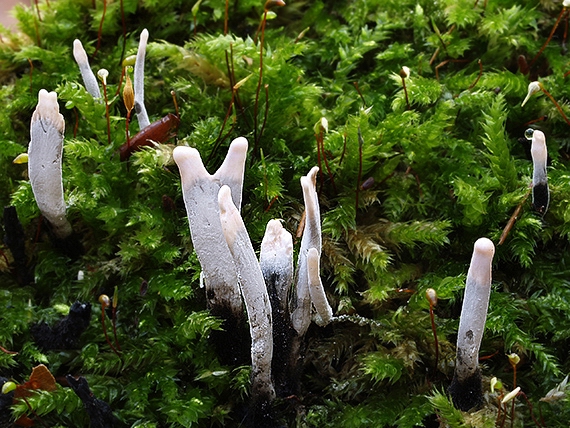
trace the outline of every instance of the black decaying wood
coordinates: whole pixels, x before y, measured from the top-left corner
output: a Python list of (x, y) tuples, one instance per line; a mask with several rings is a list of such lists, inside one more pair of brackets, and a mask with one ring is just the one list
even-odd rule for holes
[(89, 325), (91, 314), (91, 303), (81, 303), (77, 301), (71, 307), (68, 315), (59, 321), (52, 327), (45, 322), (36, 324), (31, 327), (31, 332), (38, 347), (43, 351), (58, 349), (71, 349), (77, 346), (80, 336)]
[(108, 403), (96, 398), (90, 390), (87, 380), (83, 377), (76, 379), (71, 375), (67, 375), (66, 378), (70, 386), (81, 400), (90, 419), (90, 428), (112, 428), (123, 427), (119, 420), (115, 417)]

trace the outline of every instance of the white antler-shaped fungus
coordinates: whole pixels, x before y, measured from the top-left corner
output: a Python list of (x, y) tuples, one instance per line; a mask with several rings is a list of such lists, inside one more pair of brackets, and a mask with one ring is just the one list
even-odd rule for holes
[(79, 67), (86, 90), (96, 99), (101, 98), (100, 89), (96, 78), (89, 64), (87, 55), (80, 40), (75, 39), (73, 43), (73, 54), (76, 61)]
[(230, 186), (236, 207), (241, 206), (241, 198), (243, 178), (247, 148), (247, 139), (240, 137), (232, 142), (225, 161), (214, 175), (210, 175), (206, 170), (202, 162), (199, 152), (195, 149), (183, 146), (176, 147), (173, 152), (173, 157), (180, 170), (184, 200), (186, 207), (193, 244), (202, 267), (208, 298), (213, 305), (220, 304), (231, 307), (240, 313), (242, 307), (237, 278), (231, 255), (223, 235), (222, 228), (219, 217), (218, 192), (223, 184)]
[(322, 243), (320, 217), (320, 210), (316, 188), (316, 175), (318, 171), (318, 167), (313, 167), (307, 176), (301, 178), (306, 214), (305, 219), (305, 228), (303, 232), (299, 254), (298, 258), (295, 289), (296, 289), (296, 296), (293, 303), (292, 323), (299, 336), (303, 337), (311, 321), (311, 298), (309, 286), (309, 277), (307, 259), (309, 249), (315, 248), (320, 256)]
[(134, 70), (134, 83), (135, 105), (135, 109), (140, 128), (141, 130), (147, 127), (150, 123), (144, 102), (144, 67), (146, 50), (149, 34), (147, 29), (143, 29), (140, 35), (139, 43)]
[(316, 248), (310, 248), (307, 255), (308, 275), (308, 281), (311, 300), (317, 313), (316, 322), (319, 326), (326, 326), (331, 320), (333, 316), (332, 308), (328, 302), (320, 276), (320, 255)]
[[(228, 313), (238, 324), (243, 318), (242, 303), (235, 266), (223, 233), (219, 215), (218, 192), (222, 185), (226, 184), (231, 188), (235, 206), (240, 208), (245, 160), (247, 152), (247, 140), (241, 136), (232, 142), (224, 162), (214, 175), (210, 175), (204, 167), (199, 152), (194, 148), (179, 146), (174, 149), (173, 157), (179, 168), (181, 176), (183, 195), (188, 217), (192, 240), (195, 249), (202, 268), (208, 302), (213, 314), (228, 319)], [(228, 335), (235, 335), (230, 330), (231, 326), (226, 325)]]
[(533, 162), (532, 196), (532, 204), (534, 209), (543, 215), (545, 214), (548, 208), (550, 199), (546, 166), (547, 168), (547, 149), (545, 136), (542, 131), (529, 129), (524, 133), (528, 136), (532, 135), (531, 154)]
[(281, 221), (273, 219), (269, 221), (266, 227), (266, 231), (261, 244), (260, 259), (260, 265), (271, 300), (274, 314), (277, 308), (283, 314), (288, 313), (288, 300), (293, 278), (293, 244), (291, 235), (283, 226)]
[(38, 96), (38, 104), (32, 116), (30, 128), (31, 139), (28, 150), (28, 171), (33, 192), (42, 215), (48, 220), (56, 237), (63, 240), (72, 234), (72, 228), (66, 217), (66, 207), (63, 194), (62, 171), (62, 158), (65, 124), (63, 116), (59, 112), (59, 107), (56, 93), (40, 89)]
[(492, 262), (495, 250), (493, 242), (486, 238), (480, 238), (475, 242), (471, 262), (467, 276), (457, 340), (457, 351), (455, 372), (449, 391), (456, 407), (465, 411), (478, 406), (482, 403), (483, 397), (480, 372), (478, 363), (480, 346), (485, 326), (491, 287), (492, 267)]
[(275, 393), (271, 377), (271, 368), (273, 352), (273, 337), (271, 308), (269, 298), (261, 269), (245, 226), (237, 208), (232, 201), (230, 188), (224, 185), (219, 192), (218, 198), (221, 223), (224, 235), (234, 261), (240, 281), (240, 285), (248, 316), (252, 343), (251, 347), (252, 367), (252, 395), (255, 401), (268, 402), (275, 398)]

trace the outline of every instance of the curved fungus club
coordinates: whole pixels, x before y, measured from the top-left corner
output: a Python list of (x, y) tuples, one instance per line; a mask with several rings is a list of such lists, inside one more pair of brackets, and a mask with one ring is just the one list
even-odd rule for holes
[(65, 124), (63, 116), (59, 112), (59, 107), (56, 93), (40, 89), (38, 96), (38, 104), (32, 116), (30, 127), (30, 133), (31, 137), (28, 150), (28, 170), (32, 188), (38, 207), (43, 215), (51, 225), (53, 234), (59, 239), (63, 240), (72, 234), (72, 228), (66, 216), (66, 205), (64, 199), (62, 176), (62, 161)]

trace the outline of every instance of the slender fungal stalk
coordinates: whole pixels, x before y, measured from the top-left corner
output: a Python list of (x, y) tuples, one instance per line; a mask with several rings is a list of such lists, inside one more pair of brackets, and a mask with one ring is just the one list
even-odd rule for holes
[(281, 220), (269, 220), (261, 245), (260, 258), (259, 262), (271, 304), (273, 327), (273, 349), (272, 374), (277, 395), (281, 397), (289, 396), (296, 392), (296, 377), (292, 374), (296, 366), (296, 356), (292, 357), (291, 353), (292, 345), (296, 337), (296, 333), (291, 324), (289, 306), (290, 293), (293, 282), (293, 240), (291, 235), (283, 226)]
[(322, 241), (321, 235), (320, 210), (316, 188), (316, 176), (319, 170), (319, 167), (313, 167), (307, 176), (301, 177), (301, 184), (304, 198), (306, 214), (306, 221), (299, 253), (296, 277), (296, 284), (295, 288), (297, 293), (294, 303), (294, 310), (292, 314), (292, 320), (293, 326), (300, 337), (304, 336), (311, 321), (311, 299), (309, 287), (309, 277), (307, 260), (309, 249), (313, 248), (317, 250), (320, 256)]
[(333, 314), (332, 308), (328, 302), (320, 276), (320, 253), (315, 247), (308, 250), (307, 258), (309, 291), (310, 291), (311, 300), (316, 311), (317, 318), (316, 316), (315, 322), (320, 326), (326, 326), (331, 321)]
[(134, 83), (135, 105), (135, 109), (137, 116), (140, 130), (146, 128), (150, 123), (149, 118), (144, 103), (144, 65), (147, 45), (149, 34), (147, 29), (143, 29), (140, 36), (139, 45), (134, 68)]
[(33, 192), (42, 215), (46, 218), (52, 227), (53, 234), (59, 239), (64, 239), (72, 235), (72, 228), (66, 217), (66, 207), (63, 194), (62, 171), (62, 165), (63, 143), (65, 124), (63, 116), (59, 112), (59, 107), (56, 93), (40, 89), (38, 96), (38, 103), (31, 120), (30, 130), (31, 138), (28, 151), (28, 171)]
[(293, 280), (293, 243), (291, 234), (284, 228), (280, 220), (274, 220), (269, 221), (266, 227), (266, 231), (261, 244), (260, 258), (259, 262), (263, 273), (270, 297), (273, 309), (273, 314), (278, 309), (284, 313), (288, 311), (288, 300)]
[(87, 55), (84, 49), (80, 40), (75, 39), (73, 43), (73, 54), (76, 61), (79, 67), (86, 90), (95, 98), (97, 99), (101, 98), (101, 94), (97, 80), (89, 64)]
[(230, 187), (225, 185), (220, 188), (218, 199), (221, 223), (224, 236), (234, 261), (240, 281), (240, 287), (247, 311), (252, 342), (251, 350), (252, 366), (252, 396), (256, 406), (261, 406), (262, 411), (268, 412), (267, 405), (276, 397), (271, 375), (271, 368), (273, 352), (273, 341), (272, 318), (270, 302), (261, 268), (258, 262), (250, 239), (237, 207), (233, 204)]
[(453, 380), (449, 389), (454, 405), (461, 410), (467, 411), (482, 404), (483, 398), (480, 369), (478, 363), (480, 346), (484, 330), (487, 313), (491, 287), (491, 265), (495, 249), (493, 244), (488, 238), (480, 238), (475, 243), (470, 266), (468, 271), (462, 309), (457, 340), (457, 350), (456, 365)]

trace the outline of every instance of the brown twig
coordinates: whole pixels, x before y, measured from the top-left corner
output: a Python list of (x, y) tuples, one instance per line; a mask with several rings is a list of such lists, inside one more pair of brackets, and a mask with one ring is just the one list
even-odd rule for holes
[(505, 241), (509, 234), (512, 228), (517, 220), (520, 213), (523, 205), (526, 201), (530, 195), (531, 189), (529, 189), (513, 213), (502, 232), (498, 245), (502, 245)]

